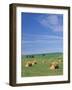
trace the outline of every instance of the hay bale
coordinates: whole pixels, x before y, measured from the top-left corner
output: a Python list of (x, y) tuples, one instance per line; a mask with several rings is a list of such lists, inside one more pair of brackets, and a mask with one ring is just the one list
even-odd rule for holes
[(38, 63), (37, 62), (35, 59), (33, 62), (32, 60), (32, 63), (33, 65)]
[(53, 64), (50, 68), (51, 70), (55, 70), (55, 66)]
[(59, 63), (57, 62), (52, 62), (50, 65), (50, 69), (53, 70), (60, 68), (59, 67)]
[(59, 69), (59, 65), (57, 65), (56, 64), (55, 69)]
[(27, 61), (25, 65), (25, 67), (30, 67), (38, 63), (37, 62), (36, 60), (31, 61), (33, 60), (29, 61)]
[(28, 63), (27, 65), (26, 63), (25, 67), (29, 67)]
[(30, 68), (32, 65), (32, 63), (27, 64), (29, 65)]
[(30, 61), (28, 61), (25, 66), (26, 67), (31, 67), (32, 66), (32, 62)]

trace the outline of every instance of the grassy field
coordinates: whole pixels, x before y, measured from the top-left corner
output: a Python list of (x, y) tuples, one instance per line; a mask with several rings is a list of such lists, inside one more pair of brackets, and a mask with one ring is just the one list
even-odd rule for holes
[[(42, 54), (34, 55), (28, 56), (30, 55), (24, 55), (22, 56), (21, 65), (21, 76), (24, 77), (38, 76), (49, 76), (58, 75), (62, 75), (63, 73), (63, 54), (61, 53), (50, 53), (48, 54)], [(58, 62), (59, 64), (58, 63), (59, 67), (60, 68), (53, 70), (50, 69), (50, 64), (53, 62)], [(37, 61), (37, 64), (33, 65), (30, 67), (25, 67), (25, 66), (28, 61), (32, 61), (35, 60)]]

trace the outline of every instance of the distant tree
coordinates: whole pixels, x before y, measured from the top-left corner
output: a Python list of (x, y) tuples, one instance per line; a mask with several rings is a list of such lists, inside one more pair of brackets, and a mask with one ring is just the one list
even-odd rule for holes
[(42, 56), (45, 56), (45, 54), (42, 54)]
[(34, 56), (32, 55), (29, 57), (34, 58)]
[(34, 56), (32, 55), (27, 55), (26, 58), (34, 58)]
[(30, 57), (28, 56), (27, 54), (26, 58)]

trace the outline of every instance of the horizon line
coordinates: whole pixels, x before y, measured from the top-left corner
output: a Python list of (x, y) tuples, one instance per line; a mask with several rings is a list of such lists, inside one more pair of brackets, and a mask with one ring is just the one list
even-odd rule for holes
[(42, 54), (46, 54), (57, 53), (64, 53), (62, 52), (50, 52), (48, 53), (42, 53), (30, 54), (20, 54), (23, 55), (35, 55), (38, 54), (36, 55), (40, 54), (38, 55)]

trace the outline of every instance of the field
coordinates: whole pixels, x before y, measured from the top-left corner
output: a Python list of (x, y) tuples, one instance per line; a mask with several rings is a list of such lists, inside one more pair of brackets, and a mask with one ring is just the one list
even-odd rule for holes
[[(38, 76), (48, 76), (61, 75), (63, 74), (63, 54), (61, 53), (47, 53), (49, 54), (45, 54), (31, 55), (22, 55), (22, 56), (21, 60), (22, 58), (21, 63), (21, 76), (24, 77)], [(50, 65), (54, 62), (58, 63), (58, 68), (52, 70), (51, 68), (50, 70)], [(36, 64), (26, 67), (27, 62), (31, 62), (29, 61), (33, 62), (31, 61), (36, 61)]]

